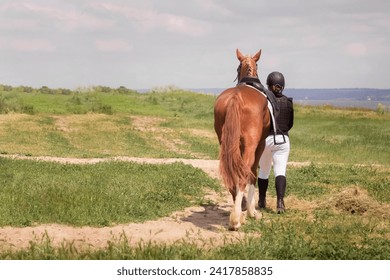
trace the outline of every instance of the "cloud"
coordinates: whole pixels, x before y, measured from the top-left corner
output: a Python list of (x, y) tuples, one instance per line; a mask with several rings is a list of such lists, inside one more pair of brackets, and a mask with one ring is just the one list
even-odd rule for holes
[(51, 52), (55, 51), (56, 48), (54, 44), (50, 41), (46, 39), (38, 39), (40, 38), (33, 39), (29, 39), (9, 38), (1, 38), (0, 41), (0, 49), (6, 50), (10, 50), (24, 52)]
[(305, 35), (302, 39), (302, 42), (305, 47), (310, 48), (317, 48), (326, 45), (326, 40), (324, 37), (314, 34), (306, 36)]
[(127, 42), (123, 40), (119, 39), (114, 39), (110, 40), (96, 40), (95, 43), (96, 49), (102, 52), (128, 52), (132, 50), (132, 46)]
[(110, 3), (90, 4), (96, 9), (101, 9), (116, 14), (124, 16), (135, 24), (140, 26), (146, 30), (163, 29), (170, 32), (185, 34), (191, 36), (201, 36), (207, 34), (210, 27), (205, 23), (201, 21), (184, 16), (168, 13), (158, 12), (152, 9), (140, 9), (130, 6), (119, 5)]
[(36, 29), (38, 25), (38, 21), (37, 20), (29, 19), (7, 19), (1, 18), (0, 21), (0, 30), (34, 30)]
[[(271, 71), (278, 70), (286, 73), (291, 87), (339, 87), (374, 86), (389, 87), (389, 81), (376, 75), (375, 70), (367, 74), (366, 69), (377, 69), (384, 72), (388, 68), (390, 55), (390, 20), (388, 13), (390, 5), (388, 0), (375, 0), (375, 5), (364, 0), (318, 1), (291, 0), (287, 2), (273, 1), (196, 0), (190, 1), (165, 0), (2, 0), (0, 5), (0, 73), (7, 73), (8, 81), (25, 84), (47, 84), (49, 80), (54, 85), (68, 87), (96, 82), (111, 85), (122, 84), (132, 88), (145, 88), (156, 85), (173, 84), (180, 87), (223, 87), (231, 85), (238, 62), (234, 53), (237, 46), (245, 53), (253, 53), (262, 47), (263, 51), (259, 65), (262, 78)], [(44, 62), (47, 67), (26, 71), (26, 66)], [(335, 69), (348, 70), (349, 78), (344, 78)], [(354, 76), (360, 77), (362, 73), (366, 73), (368, 78), (358, 83)], [(154, 69), (152, 74), (145, 70)], [(20, 64), (20, 57), (26, 59)], [(51, 68), (57, 71), (44, 71)], [(115, 68), (117, 72), (107, 71)]]
[(219, 5), (212, 0), (196, 0), (195, 2), (205, 11), (209, 13), (212, 13), (214, 16), (219, 14), (225, 16), (234, 16), (234, 13), (230, 10), (224, 6), (220, 5)]
[[(44, 18), (52, 20), (54, 24), (59, 24), (63, 28), (67, 30), (73, 30), (79, 28), (85, 28), (89, 30), (107, 29), (112, 28), (115, 22), (112, 20), (106, 19), (102, 19), (68, 5), (61, 5), (61, 7), (46, 4), (29, 2), (21, 2), (17, 3), (0, 5), (0, 11), (6, 15), (7, 12), (14, 12), (22, 14), (28, 12), (28, 17), (37, 16), (39, 17), (41, 22)], [(18, 19), (18, 25), (23, 24), (23, 20)]]
[(365, 56), (367, 53), (367, 47), (362, 43), (357, 42), (355, 43), (350, 43), (343, 46), (343, 50), (345, 54), (352, 56), (358, 56), (356, 57)]

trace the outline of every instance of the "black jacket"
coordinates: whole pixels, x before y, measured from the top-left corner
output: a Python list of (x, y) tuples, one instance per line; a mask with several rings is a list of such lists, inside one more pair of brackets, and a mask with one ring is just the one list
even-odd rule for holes
[[(277, 129), (276, 134), (279, 134), (288, 135), (289, 130), (293, 127), (294, 116), (293, 103), (293, 99), (291, 98), (286, 97), (286, 96), (282, 94), (276, 96), (276, 101), (278, 105), (279, 109), (279, 113), (276, 117), (276, 123)], [(274, 129), (272, 125), (271, 127), (270, 131), (270, 135), (274, 135)]]

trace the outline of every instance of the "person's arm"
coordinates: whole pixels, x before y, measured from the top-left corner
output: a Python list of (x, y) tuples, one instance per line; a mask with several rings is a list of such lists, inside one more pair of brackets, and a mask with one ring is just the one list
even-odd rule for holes
[(293, 104), (293, 100), (292, 98), (288, 98), (288, 103), (290, 108), (290, 112), (289, 125), (288, 124), (289, 130), (293, 127), (294, 119), (294, 113)]

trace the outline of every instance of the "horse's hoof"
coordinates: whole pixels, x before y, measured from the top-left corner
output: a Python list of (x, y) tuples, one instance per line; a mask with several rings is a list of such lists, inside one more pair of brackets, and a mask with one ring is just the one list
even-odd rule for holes
[(229, 226), (229, 231), (238, 231), (240, 226)]
[(264, 215), (260, 212), (255, 212), (253, 217), (255, 220), (259, 220), (262, 219), (262, 215)]
[(237, 223), (229, 223), (229, 231), (238, 231), (242, 224), (239, 222)]

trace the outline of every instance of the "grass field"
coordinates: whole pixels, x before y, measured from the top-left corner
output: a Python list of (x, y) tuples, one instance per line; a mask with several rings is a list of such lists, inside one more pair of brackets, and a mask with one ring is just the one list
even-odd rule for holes
[(80, 226), (84, 225), (97, 226), (107, 226), (121, 223), (140, 222), (166, 216), (173, 212), (192, 205), (199, 205), (204, 203), (204, 190), (206, 187), (216, 190), (220, 189), (217, 181), (210, 178), (201, 171), (180, 163), (168, 165), (156, 165), (114, 162), (116, 163), (101, 163), (94, 165), (63, 164), (44, 162), (32, 162), (24, 160), (12, 160), (0, 158), (0, 181), (2, 185), (0, 191), (0, 226), (29, 226), (39, 224), (59, 223)]
[[(311, 165), (288, 168), (287, 207), (292, 208), (284, 215), (277, 215), (268, 210), (261, 221), (250, 221), (242, 229), (249, 236), (238, 242), (217, 247), (202, 248), (186, 239), (172, 245), (147, 242), (129, 247), (126, 236), (115, 242), (110, 242), (106, 249), (88, 249), (80, 251), (70, 243), (56, 248), (49, 238), (40, 242), (32, 242), (29, 249), (16, 250), (0, 249), (0, 259), (263, 259), (390, 259), (390, 154), (388, 150), (390, 135), (390, 114), (372, 111), (337, 109), (329, 107), (309, 107), (295, 106), (295, 123), (291, 134), (292, 150), (289, 161), (309, 161)], [(161, 91), (145, 94), (124, 90), (48, 93), (35, 90), (22, 93), (19, 89), (5, 90), (0, 88), (0, 140), (0, 153), (12, 155), (78, 157), (86, 158), (124, 156), (164, 158), (168, 157), (214, 159), (218, 158), (218, 145), (213, 129), (213, 104), (216, 97), (177, 90)], [(120, 223), (140, 222), (161, 217), (188, 206), (212, 203), (204, 200), (205, 189), (223, 189), (217, 182), (198, 169), (183, 164), (157, 165), (111, 162), (88, 165), (70, 165), (0, 158), (0, 225), (21, 227), (45, 223), (56, 223), (72, 225), (108, 226)], [(276, 196), (272, 186), (269, 191), (270, 198)], [(260, 236), (254, 237), (249, 234), (258, 232)]]

